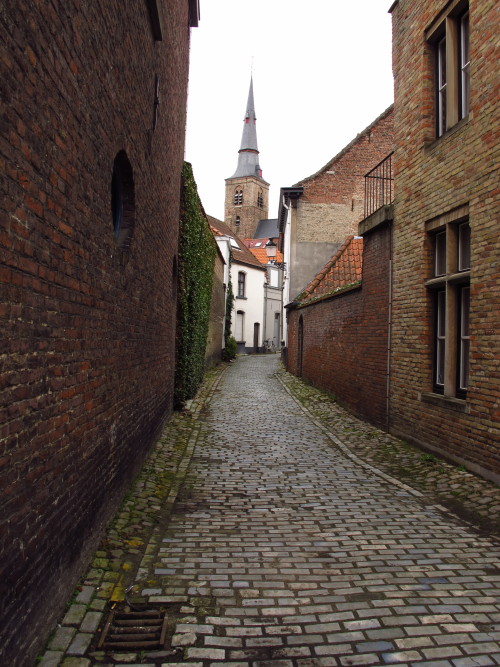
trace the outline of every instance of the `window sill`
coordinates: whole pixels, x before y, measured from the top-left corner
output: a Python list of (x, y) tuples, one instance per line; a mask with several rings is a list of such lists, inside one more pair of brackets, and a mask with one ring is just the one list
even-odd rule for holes
[(471, 115), (470, 113), (460, 120), (438, 137), (436, 137), (432, 140), (424, 141), (423, 146), (424, 150), (431, 150), (436, 147), (438, 147), (443, 140), (457, 132), (461, 129), (468, 124)]
[(236, 298), (234, 299), (247, 300), (247, 297), (243, 296), (241, 296), (238, 295), (234, 297)]
[(454, 397), (444, 396), (444, 395), (431, 392), (418, 392), (418, 400), (424, 403), (431, 404), (439, 407), (443, 407), (457, 412), (469, 414), (470, 410), (470, 407), (466, 400)]
[(462, 283), (466, 283), (470, 281), (470, 270), (465, 270), (457, 273), (440, 276), (431, 279), (426, 281), (425, 284), (426, 288), (440, 287), (447, 283), (458, 284)]

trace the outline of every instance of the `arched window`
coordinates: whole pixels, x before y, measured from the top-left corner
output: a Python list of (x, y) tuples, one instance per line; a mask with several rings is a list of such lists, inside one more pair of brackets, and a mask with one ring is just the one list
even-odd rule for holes
[(244, 272), (240, 271), (239, 273), (238, 271), (238, 297), (243, 298), (245, 297), (246, 283), (246, 275)]
[(264, 207), (263, 206), (263, 194), (261, 189), (258, 194), (257, 201), (257, 206), (260, 208)]
[(239, 206), (243, 204), (243, 190), (239, 190), (237, 189), (234, 194), (233, 203), (234, 205)]
[(111, 186), (111, 205), (113, 229), (114, 236), (119, 247), (123, 250), (128, 250), (132, 237), (135, 219), (135, 198), (133, 172), (131, 165), (125, 152), (122, 150), (116, 155), (113, 166)]

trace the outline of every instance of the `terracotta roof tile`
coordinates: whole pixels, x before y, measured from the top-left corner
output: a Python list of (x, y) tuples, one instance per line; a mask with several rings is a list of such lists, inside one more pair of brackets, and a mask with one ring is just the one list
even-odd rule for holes
[(233, 239), (239, 248), (232, 247), (231, 252), (232, 258), (234, 262), (252, 266), (265, 270), (265, 268), (257, 258), (250, 251), (239, 237), (232, 231), (228, 225), (212, 216), (208, 215), (207, 216), (211, 229), (214, 236), (227, 236)]
[(347, 238), (344, 243), (337, 252), (318, 273), (314, 278), (307, 286), (296, 300), (303, 303), (318, 299), (322, 297), (330, 296), (336, 292), (348, 287), (358, 284), (362, 278), (362, 262), (363, 240), (361, 237), (354, 237), (352, 236)]

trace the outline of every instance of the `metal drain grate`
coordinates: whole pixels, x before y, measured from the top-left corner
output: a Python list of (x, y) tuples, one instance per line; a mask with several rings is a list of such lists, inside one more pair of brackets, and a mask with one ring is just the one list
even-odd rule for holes
[(135, 648), (139, 649), (146, 648), (150, 649), (157, 648), (163, 648), (167, 627), (167, 617), (165, 611), (123, 611), (113, 610), (109, 615), (97, 648), (130, 649)]

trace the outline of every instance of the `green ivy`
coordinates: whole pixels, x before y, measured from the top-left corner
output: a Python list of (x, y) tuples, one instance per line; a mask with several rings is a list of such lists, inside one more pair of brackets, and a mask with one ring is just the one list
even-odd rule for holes
[(180, 224), (179, 231), (178, 276), (177, 326), (176, 341), (176, 365), (174, 403), (176, 408), (181, 408), (187, 400), (193, 398), (203, 378), (205, 366), (205, 354), (209, 325), (214, 265), (216, 254), (216, 244), (199, 198), (191, 164), (184, 163), (182, 175)]

